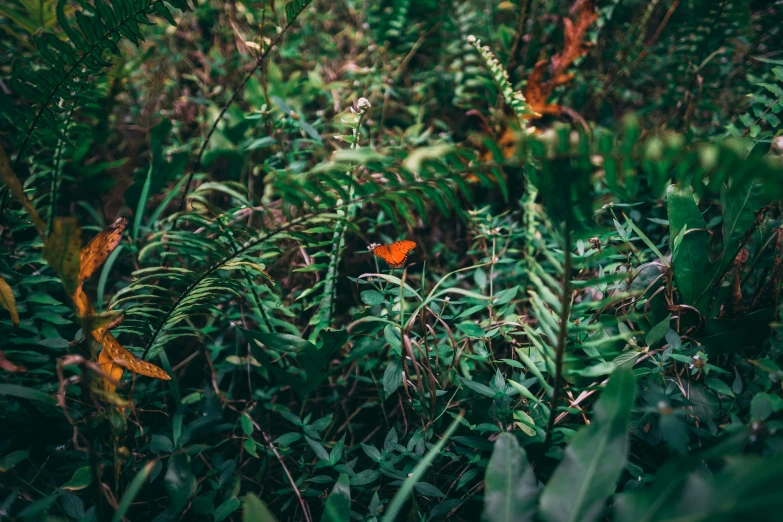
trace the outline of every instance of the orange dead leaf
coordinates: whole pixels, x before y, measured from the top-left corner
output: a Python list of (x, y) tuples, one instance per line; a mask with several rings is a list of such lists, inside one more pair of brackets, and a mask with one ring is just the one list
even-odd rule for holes
[[(104, 349), (100, 353), (98, 357), (98, 363), (103, 371), (114, 380), (118, 382), (120, 381), (124, 373), (124, 369), (118, 365), (114, 364), (109, 353), (109, 351)], [(102, 384), (104, 391), (111, 392), (115, 391), (116, 387), (110, 380), (104, 378)]]
[(0, 305), (10, 313), (12, 323), (14, 327), (18, 327), (20, 323), (20, 320), (13, 291), (4, 278), (0, 277)]
[[(169, 381), (171, 378), (164, 370), (137, 357), (122, 346), (113, 335), (107, 332), (101, 336), (97, 331), (92, 331), (93, 338), (103, 346), (98, 358), (98, 362), (104, 372), (116, 381), (120, 381), (126, 369), (138, 374)], [(103, 384), (104, 391), (112, 392), (117, 388), (111, 381), (104, 379)]]
[(80, 250), (80, 259), (79, 280), (83, 281), (87, 279), (101, 266), (120, 243), (125, 229), (127, 225), (127, 219), (120, 217), (114, 223), (94, 237), (87, 245)]
[[(98, 358), (98, 363), (106, 374), (116, 381), (120, 381), (125, 369), (141, 375), (166, 380), (172, 379), (164, 370), (137, 357), (123, 347), (108, 330), (119, 322), (120, 317), (99, 319), (91, 302), (83, 288), (83, 284), (105, 261), (120, 242), (127, 223), (126, 218), (118, 218), (111, 226), (101, 232), (79, 251), (79, 266), (78, 283), (72, 295), (73, 302), (78, 314), (84, 322), (94, 340), (103, 346)], [(117, 386), (104, 378), (103, 387), (105, 391), (113, 392)]]
[[(566, 69), (576, 60), (588, 53), (588, 45), (584, 41), (587, 31), (597, 18), (593, 1), (577, 1), (576, 10), (576, 21), (564, 18), (564, 48), (562, 52), (555, 55), (549, 60), (544, 59), (536, 63), (533, 70), (529, 76), (524, 95), (532, 110), (542, 115), (546, 114), (556, 116), (568, 111), (556, 104), (548, 104), (547, 101), (556, 87), (570, 83), (574, 77), (573, 73), (565, 73)], [(544, 75), (548, 69), (550, 73), (548, 80), (544, 81)]]
[(25, 372), (26, 368), (23, 366), (15, 364), (6, 358), (2, 351), (0, 351), (0, 368), (7, 371), (12, 372)]
[(99, 341), (103, 347), (101, 354), (107, 351), (107, 357), (104, 357), (104, 361), (111, 361), (115, 366), (119, 366), (138, 374), (163, 380), (170, 380), (171, 378), (164, 370), (135, 356), (121, 345), (114, 336), (107, 332), (103, 336)]
[(26, 196), (22, 183), (13, 171), (8, 157), (2, 145), (0, 145), (0, 179), (8, 189), (10, 193), (25, 209), (30, 217), (33, 224), (40, 235), (44, 235), (46, 227), (45, 223), (38, 213), (30, 200)]

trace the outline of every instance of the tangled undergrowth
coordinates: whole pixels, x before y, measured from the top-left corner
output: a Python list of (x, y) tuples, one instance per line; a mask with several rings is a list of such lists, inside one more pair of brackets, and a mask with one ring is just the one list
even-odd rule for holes
[(783, 1), (546, 1), (384, 0), (379, 2), (122, 0), (7, 0), (0, 10), (0, 520), (95, 521), (543, 521), (776, 520), (783, 505), (778, 489), (783, 477), (783, 306), (783, 127)]

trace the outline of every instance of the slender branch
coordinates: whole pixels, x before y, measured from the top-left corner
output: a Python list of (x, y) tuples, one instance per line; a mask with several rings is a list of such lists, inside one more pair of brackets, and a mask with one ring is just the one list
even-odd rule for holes
[(513, 42), (505, 69), (510, 75), (518, 64), (517, 56), (523, 36), (525, 24), (527, 20), (526, 16), (529, 0), (520, 0), (519, 13), (517, 19), (517, 24), (516, 31)]
[(558, 343), (556, 352), (555, 371), (555, 380), (553, 388), (553, 395), (552, 400), (546, 433), (545, 446), (550, 445), (553, 432), (555, 419), (557, 414), (557, 407), (562, 391), (562, 371), (570, 316), (571, 296), (572, 290), (570, 282), (570, 273), (572, 268), (571, 251), (571, 241), (570, 226), (566, 223), (564, 235), (564, 263), (563, 290), (561, 298), (561, 305), (560, 328), (558, 334)]
[(306, 522), (310, 522), (312, 521), (308, 507), (296, 485), (296, 483), (284, 462), (281, 456), (276, 449), (266, 432), (262, 429), (253, 420), (253, 423), (261, 433), (268, 446), (274, 454), (284, 471), (288, 479), (302, 509)]

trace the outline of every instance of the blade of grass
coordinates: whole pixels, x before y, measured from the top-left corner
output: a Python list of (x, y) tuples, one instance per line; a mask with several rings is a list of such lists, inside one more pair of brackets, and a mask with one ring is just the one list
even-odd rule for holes
[(445, 445), (446, 442), (456, 429), (463, 417), (462, 411), (458, 417), (454, 420), (443, 435), (440, 441), (432, 447), (416, 466), (413, 471), (404, 482), (392, 500), (381, 522), (394, 522), (416, 484), (433, 461)]
[(123, 518), (129, 509), (131, 504), (147, 480), (156, 462), (155, 460), (154, 460), (147, 463), (136, 475), (131, 482), (122, 499), (112, 519), (112, 522), (122, 522)]
[(634, 231), (643, 241), (659, 258), (664, 265), (668, 268), (671, 268), (669, 263), (664, 256), (660, 251), (644, 233), (623, 213), (624, 218)]

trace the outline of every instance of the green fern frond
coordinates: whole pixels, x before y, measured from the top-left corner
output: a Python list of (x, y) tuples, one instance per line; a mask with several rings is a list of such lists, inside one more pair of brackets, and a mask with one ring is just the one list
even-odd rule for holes
[[(730, 124), (726, 127), (730, 134), (738, 138), (748, 134), (754, 141), (748, 146), (752, 146), (756, 141), (765, 140), (771, 140), (781, 126), (781, 120), (779, 115), (783, 110), (783, 67), (777, 66), (772, 68), (769, 72), (760, 77), (750, 76), (749, 79), (755, 90), (747, 96), (750, 100), (749, 110), (740, 115), (737, 122)], [(737, 128), (737, 123), (741, 125), (743, 130)]]
[[(332, 164), (305, 175), (291, 175), (275, 181), (275, 187), (294, 187), (293, 191), (281, 192), (281, 205), (298, 214), (289, 216), (285, 224), (267, 227), (261, 234), (251, 235), (252, 230), (232, 227), (238, 247), (222, 239), (226, 233), (213, 221), (204, 225), (204, 216), (198, 218), (190, 211), (181, 217), (184, 222), (203, 223), (198, 234), (180, 230), (158, 232), (151, 237), (151, 243), (139, 255), (146, 257), (157, 252), (161, 259), (168, 257), (170, 252), (191, 253), (194, 267), (185, 270), (155, 269), (137, 274), (138, 278), (125, 290), (117, 293), (113, 307), (127, 306), (125, 331), (148, 338), (144, 355), (164, 349), (167, 343), (184, 335), (199, 336), (198, 330), (187, 322), (189, 316), (219, 313), (213, 300), (247, 296), (230, 276), (222, 276), (221, 272), (243, 260), (253, 263), (256, 255), (265, 259), (277, 249), (276, 243), (290, 238), (300, 244), (321, 249), (333, 242), (320, 240), (324, 223), (334, 226), (335, 222), (345, 222), (346, 214), (337, 215), (359, 205), (377, 205), (400, 223), (416, 224), (424, 215), (416, 216), (416, 210), (425, 207), (424, 201), (433, 202), (444, 214), (460, 206), (455, 193), (467, 188), (462, 179), (473, 172), (464, 170), (465, 159), (455, 152), (408, 164), (414, 172), (396, 163), (396, 168), (387, 166), (384, 170), (387, 177), (378, 180), (371, 178), (357, 179), (341, 165)], [(325, 187), (341, 183), (348, 194), (355, 194), (353, 199), (340, 201), (339, 196)], [(331, 292), (323, 283), (307, 290), (299, 298), (322, 291)], [(225, 223), (234, 223), (230, 217)], [(330, 178), (331, 183), (321, 182)]]
[(286, 17), (289, 24), (293, 22), (300, 13), (310, 4), (312, 0), (293, 0), (286, 3), (285, 7)]
[(190, 10), (186, 0), (113, 0), (110, 5), (103, 0), (95, 0), (93, 4), (79, 1), (79, 8), (74, 12), (75, 23), (65, 15), (66, 0), (59, 0), (56, 11), (58, 23), (68, 37), (67, 41), (62, 40), (52, 33), (46, 31), (35, 39), (45, 66), (36, 71), (26, 66), (18, 70), (16, 86), (19, 95), (33, 103), (37, 110), (27, 124), (27, 131), (21, 141), (16, 161), (20, 160), (30, 139), (41, 122), (62, 139), (67, 140), (63, 132), (59, 114), (67, 107), (91, 96), (93, 85), (90, 79), (112, 65), (113, 61), (105, 53), (120, 57), (119, 41), (126, 38), (138, 46), (144, 39), (139, 25), (153, 25), (149, 17), (156, 14), (162, 16), (171, 24), (176, 25), (168, 6), (185, 11)]
[[(313, 326), (311, 341), (315, 340), (322, 329), (330, 326), (336, 299), (338, 270), (345, 244), (345, 236), (346, 222), (350, 223), (355, 218), (357, 205), (349, 205), (346, 210), (338, 209), (337, 214), (339, 218), (332, 239), (332, 247), (329, 257), (329, 263), (323, 283), (323, 295), (318, 310), (309, 323)], [(341, 139), (350, 143), (350, 150), (356, 150), (359, 146), (360, 131), (362, 121), (370, 104), (366, 98), (360, 98), (357, 103), (357, 110), (351, 108), (352, 120), (342, 120), (352, 132), (349, 136), (340, 136)], [(343, 200), (351, 202), (354, 198), (353, 184), (347, 187), (339, 185), (333, 186), (340, 195), (338, 206)], [(353, 170), (348, 170), (345, 175), (354, 179)]]

